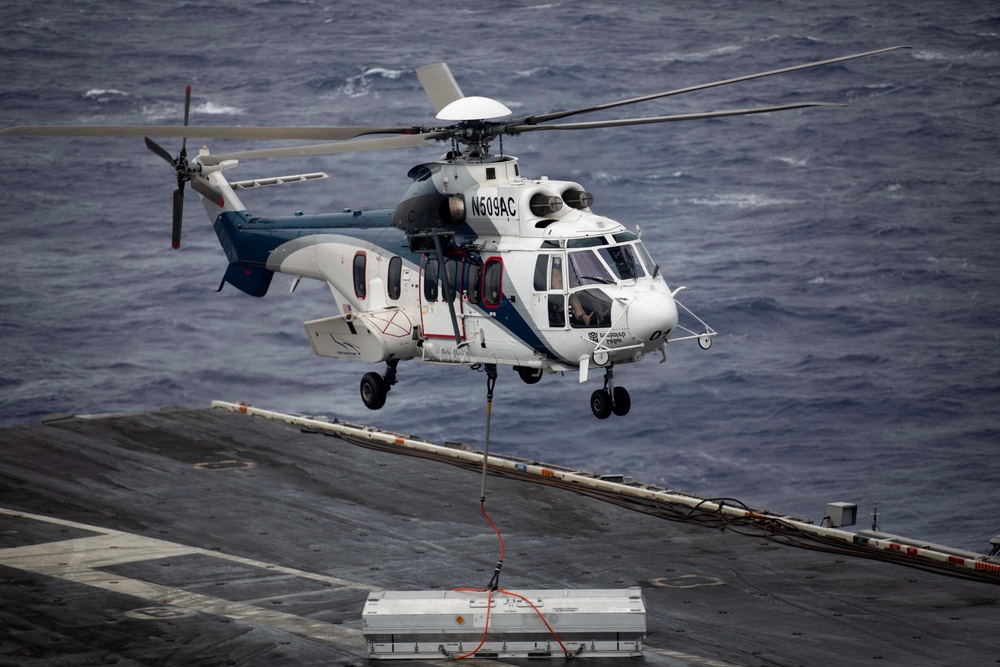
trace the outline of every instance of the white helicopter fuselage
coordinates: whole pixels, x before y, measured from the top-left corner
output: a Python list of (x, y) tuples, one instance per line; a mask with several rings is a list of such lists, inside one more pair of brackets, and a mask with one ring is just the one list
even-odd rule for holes
[[(435, 363), (511, 365), (521, 370), (580, 371), (583, 382), (589, 367), (635, 362), (651, 351), (661, 350), (677, 328), (678, 312), (672, 293), (638, 237), (619, 223), (590, 211), (591, 198), (578, 183), (522, 178), (516, 158), (505, 157), (476, 162), (451, 159), (419, 166), (409, 172), (415, 181), (396, 211), (346, 212), (320, 220), (320, 216), (268, 219), (249, 217), (219, 169), (207, 169), (208, 184), (220, 193), (221, 201), (204, 200), (213, 217), (239, 215), (235, 234), (269, 235), (273, 240), (264, 259), (265, 270), (326, 282), (343, 312), (305, 325), (315, 352), (324, 356), (373, 362), (418, 358)], [(407, 240), (421, 224), (444, 240), (440, 264), (431, 239), (415, 250)], [(250, 260), (236, 247), (229, 258), (245, 264)], [(442, 228), (437, 214), (445, 206), (446, 228)], [(434, 221), (417, 220), (429, 211)]]

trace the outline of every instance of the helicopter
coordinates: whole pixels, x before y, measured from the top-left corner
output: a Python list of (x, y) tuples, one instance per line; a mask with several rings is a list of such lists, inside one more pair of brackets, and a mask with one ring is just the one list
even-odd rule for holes
[[(603, 386), (591, 393), (590, 408), (599, 420), (630, 413), (630, 393), (615, 382), (614, 368), (657, 354), (666, 361), (666, 344), (692, 340), (707, 351), (718, 333), (676, 298), (686, 287), (669, 288), (659, 266), (641, 242), (641, 234), (594, 210), (595, 197), (577, 182), (524, 176), (517, 158), (503, 153), (503, 137), (539, 131), (574, 131), (736, 116), (843, 104), (811, 102), (686, 114), (577, 122), (554, 121), (647, 101), (880, 54), (906, 47), (896, 46), (569, 110), (515, 117), (507, 106), (491, 98), (464, 95), (446, 63), (418, 67), (417, 76), (435, 112), (437, 124), (400, 126), (240, 127), (190, 125), (191, 87), (187, 87), (182, 126), (24, 126), (0, 130), (0, 135), (143, 136), (147, 147), (173, 167), (177, 184), (173, 194), (172, 246), (180, 247), (185, 186), (189, 182), (203, 203), (228, 261), (219, 289), (228, 284), (251, 296), (264, 297), (276, 272), (292, 276), (292, 293), (303, 278), (326, 282), (340, 313), (303, 323), (313, 351), (323, 357), (385, 365), (383, 372), (365, 372), (358, 386), (363, 404), (372, 411), (383, 407), (396, 380), (398, 362), (411, 359), (488, 371), (490, 400), (497, 366), (511, 366), (526, 384), (535, 384), (546, 374), (571, 372), (586, 383), (592, 369), (603, 370)], [(409, 185), (396, 208), (278, 217), (255, 216), (240, 201), (239, 191), (325, 179), (325, 172), (230, 182), (224, 174), (245, 160), (421, 147), (447, 141), (448, 149), (439, 159), (417, 164), (408, 171)], [(188, 138), (306, 140), (326, 143), (212, 154), (205, 145), (191, 158), (186, 151)], [(183, 139), (176, 158), (149, 136)]]

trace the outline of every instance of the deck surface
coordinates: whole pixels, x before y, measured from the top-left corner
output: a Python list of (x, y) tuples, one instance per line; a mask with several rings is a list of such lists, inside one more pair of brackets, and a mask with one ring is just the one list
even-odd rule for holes
[[(479, 474), (437, 462), (378, 451), (283, 424), (220, 410), (175, 408), (151, 413), (72, 418), (0, 432), (0, 665), (359, 665), (368, 662), (359, 617), (369, 590), (424, 590), (486, 585), (499, 555), (498, 541), (479, 508)], [(643, 587), (649, 629), (642, 659), (592, 659), (587, 664), (705, 665), (982, 665), (999, 663), (1000, 586), (868, 559), (783, 546), (758, 537), (668, 521), (562, 490), (517, 480), (489, 478), (487, 509), (503, 534), (507, 552), (500, 585), (512, 589)], [(453, 664), (439, 655), (399, 664)], [(472, 660), (473, 664), (528, 664), (521, 661)]]

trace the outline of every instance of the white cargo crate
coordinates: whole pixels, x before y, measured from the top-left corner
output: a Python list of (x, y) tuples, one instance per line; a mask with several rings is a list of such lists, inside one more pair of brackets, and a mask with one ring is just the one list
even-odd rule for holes
[[(640, 656), (646, 628), (645, 607), (640, 588), (627, 589), (557, 590), (526, 590), (510, 591), (532, 602), (502, 591), (494, 591), (491, 595), (486, 640), (476, 653), (476, 657), (518, 658), (563, 657), (563, 649), (532, 606), (536, 607), (567, 649), (584, 657)], [(383, 591), (370, 593), (362, 615), (362, 631), (368, 643), (370, 659), (404, 659), (458, 656), (477, 649), (487, 623), (487, 592), (449, 590), (444, 591)]]

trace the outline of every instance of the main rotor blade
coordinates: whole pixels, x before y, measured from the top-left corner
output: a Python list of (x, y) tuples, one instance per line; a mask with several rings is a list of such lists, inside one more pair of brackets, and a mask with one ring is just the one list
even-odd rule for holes
[(340, 141), (370, 134), (406, 134), (414, 131), (412, 126), (323, 126), (301, 127), (262, 126), (56, 126), (18, 126), (0, 130), (0, 135), (67, 136), (153, 136), (170, 138), (239, 139), (315, 140)]
[(429, 140), (448, 137), (446, 132), (433, 132), (424, 134), (344, 142), (317, 144), (283, 148), (244, 151), (200, 156), (197, 160), (204, 165), (215, 165), (227, 160), (291, 157), (366, 151), (422, 146)]
[(593, 129), (681, 121), (765, 113), (810, 107), (843, 107), (848, 105), (837, 103), (810, 102), (788, 105), (685, 114), (612, 120), (540, 125), (515, 125), (503, 127), (501, 131), (511, 134), (526, 132), (552, 130), (570, 130)]
[(911, 47), (901, 45), (840, 57), (758, 73), (657, 93), (566, 111), (527, 117), (524, 122), (528, 124), (541, 123), (574, 115), (594, 112), (680, 94), (781, 74), (845, 61), (879, 54), (900, 49), (905, 49)]
[(443, 108), (464, 96), (446, 63), (437, 63), (416, 68), (417, 76), (434, 108), (436, 113), (440, 113)]

